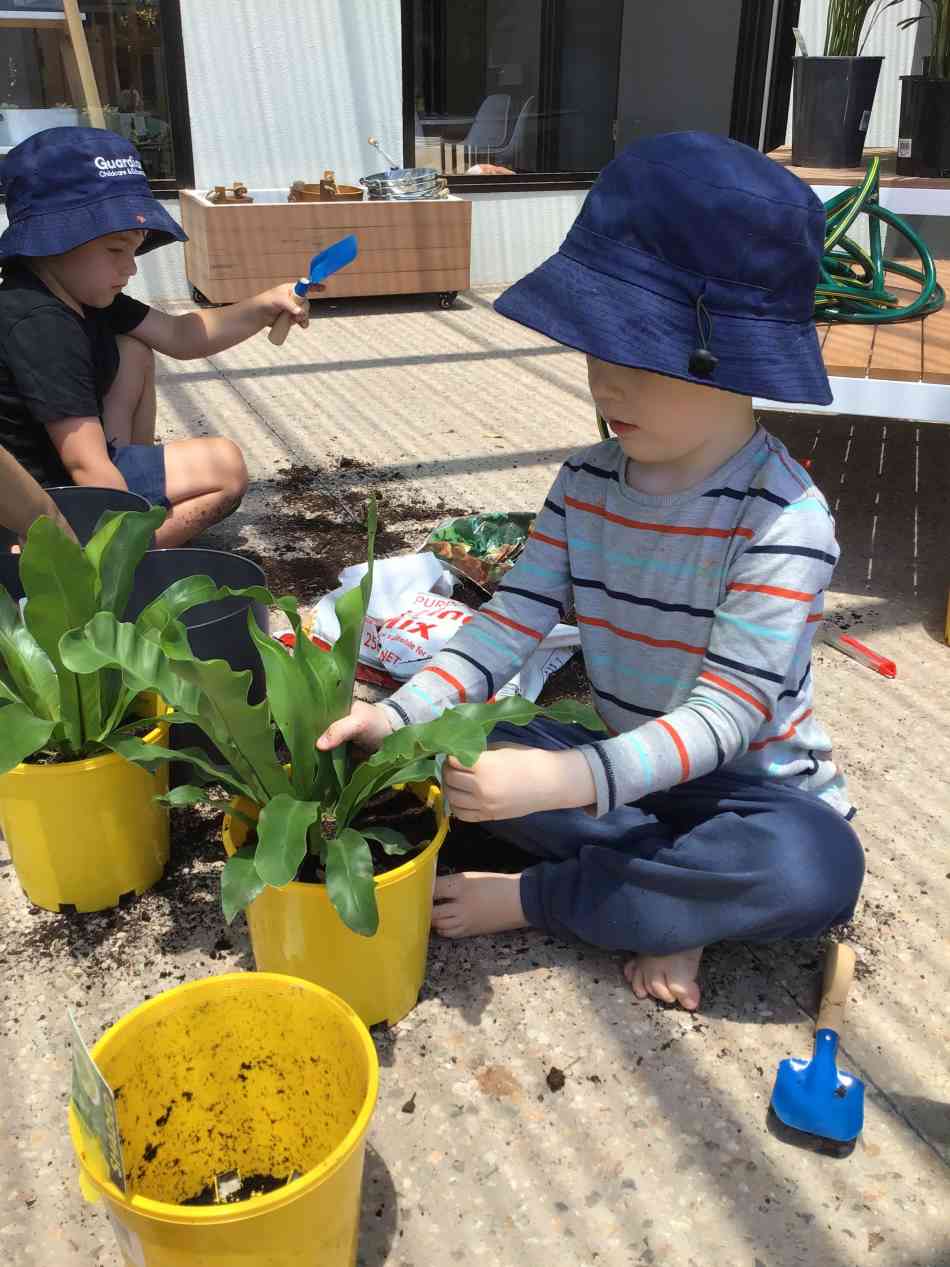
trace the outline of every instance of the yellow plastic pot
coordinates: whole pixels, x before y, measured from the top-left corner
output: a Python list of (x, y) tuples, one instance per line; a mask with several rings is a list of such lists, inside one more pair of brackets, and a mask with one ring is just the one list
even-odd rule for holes
[[(64, 906), (84, 913), (114, 907), (123, 896), (142, 893), (160, 880), (169, 856), (169, 812), (153, 800), (168, 791), (168, 766), (163, 764), (154, 775), (111, 752), (88, 759), (49, 765), (21, 764), (0, 777), (0, 830), (5, 837), (20, 884), (30, 901), (41, 908), (59, 912)], [(161, 723), (144, 737), (145, 742), (166, 744), (169, 727)]]
[[(395, 1024), (414, 1008), (425, 976), (437, 855), (449, 829), (440, 791), (435, 785), (416, 785), (412, 788), (432, 809), (436, 819), (436, 836), (420, 853), (401, 866), (375, 878), (380, 927), (374, 937), (365, 937), (349, 930), (331, 905), (325, 885), (293, 882), (281, 889), (267, 888), (246, 910), (256, 966), (259, 971), (284, 973), (315, 982), (344, 998), (368, 1026), (384, 1021)], [(229, 857), (243, 845), (249, 829), (241, 819), (227, 817), (222, 835)], [(239, 800), (234, 807), (251, 816), (256, 807)]]
[[(92, 1050), (93, 1059), (116, 1094), (128, 1191), (124, 1194), (103, 1175), (97, 1148), (86, 1137), (72, 1106), (69, 1111), (69, 1129), (87, 1195), (105, 1199), (126, 1267), (354, 1267), (356, 1256), (365, 1137), (378, 1093), (378, 1062), (372, 1039), (354, 1012), (340, 999), (310, 983), (269, 973), (220, 975), (179, 986), (136, 1008), (106, 1032)], [(179, 1203), (197, 1195), (218, 1176), (235, 1169), (244, 1177), (259, 1174), (299, 1177), (268, 1194), (230, 1205), (184, 1206)]]

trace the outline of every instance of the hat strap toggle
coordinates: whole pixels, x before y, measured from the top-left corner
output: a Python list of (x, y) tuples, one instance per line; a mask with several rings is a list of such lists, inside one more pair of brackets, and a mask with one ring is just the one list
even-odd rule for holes
[(719, 363), (719, 358), (709, 350), (708, 345), (712, 338), (713, 326), (711, 317), (704, 303), (702, 293), (696, 299), (696, 317), (700, 346), (695, 349), (689, 358), (688, 371), (692, 376), (705, 379), (712, 377)]

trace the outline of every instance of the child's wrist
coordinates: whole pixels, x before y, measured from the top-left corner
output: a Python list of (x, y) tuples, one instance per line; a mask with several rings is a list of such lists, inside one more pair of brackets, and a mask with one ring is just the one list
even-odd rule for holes
[(586, 759), (580, 750), (573, 749), (562, 752), (546, 753), (548, 770), (548, 777), (545, 781), (546, 802), (545, 810), (585, 808), (596, 803), (597, 797), (595, 783)]

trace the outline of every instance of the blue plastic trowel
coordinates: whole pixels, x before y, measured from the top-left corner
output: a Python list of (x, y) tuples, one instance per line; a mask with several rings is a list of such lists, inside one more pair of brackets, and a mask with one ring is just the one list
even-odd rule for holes
[[(294, 294), (306, 305), (306, 298), (309, 287), (321, 282), (353, 261), (358, 253), (357, 238), (353, 235), (347, 235), (310, 259), (309, 276), (300, 278), (294, 285)], [(285, 341), (291, 325), (291, 317), (289, 313), (283, 312), (270, 328), (269, 339), (273, 344), (280, 345)]]
[(814, 1052), (811, 1060), (788, 1058), (780, 1063), (772, 1095), (772, 1107), (782, 1123), (799, 1131), (841, 1143), (848, 1143), (856, 1139), (863, 1126), (865, 1086), (859, 1078), (836, 1068), (836, 1055), (847, 996), (854, 976), (855, 952), (847, 944), (830, 944), (827, 951), (820, 1006), (816, 1026)]

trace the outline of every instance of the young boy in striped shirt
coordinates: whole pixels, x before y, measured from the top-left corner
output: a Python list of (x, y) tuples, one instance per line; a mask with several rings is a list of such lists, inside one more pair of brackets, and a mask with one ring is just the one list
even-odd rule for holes
[(698, 1007), (701, 950), (722, 939), (758, 941), (815, 936), (852, 913), (863, 879), (863, 853), (849, 822), (853, 811), (813, 705), (810, 655), (838, 552), (828, 506), (805, 472), (753, 416), (753, 397), (827, 405), (832, 400), (811, 316), (825, 221), (822, 204), (802, 181), (750, 148), (700, 133), (653, 137), (625, 151), (604, 170), (559, 252), (498, 299), (499, 312), (586, 353), (593, 401), (615, 436), (565, 462), (536, 521), (528, 546), (493, 598), (434, 661), (381, 706), (359, 705), (318, 740), (325, 749), (351, 737), (373, 748), (394, 728), (430, 718), (459, 701), (486, 699), (511, 676), (553, 625), (573, 609), (596, 704), (611, 737), (540, 719), (527, 728), (499, 727), (490, 750), (469, 770), (453, 762), (444, 777), (452, 811), (544, 859), (519, 875), (466, 873), (438, 880), (432, 925), (445, 936), (462, 936), (528, 926), (633, 953), (624, 970), (635, 995)]

